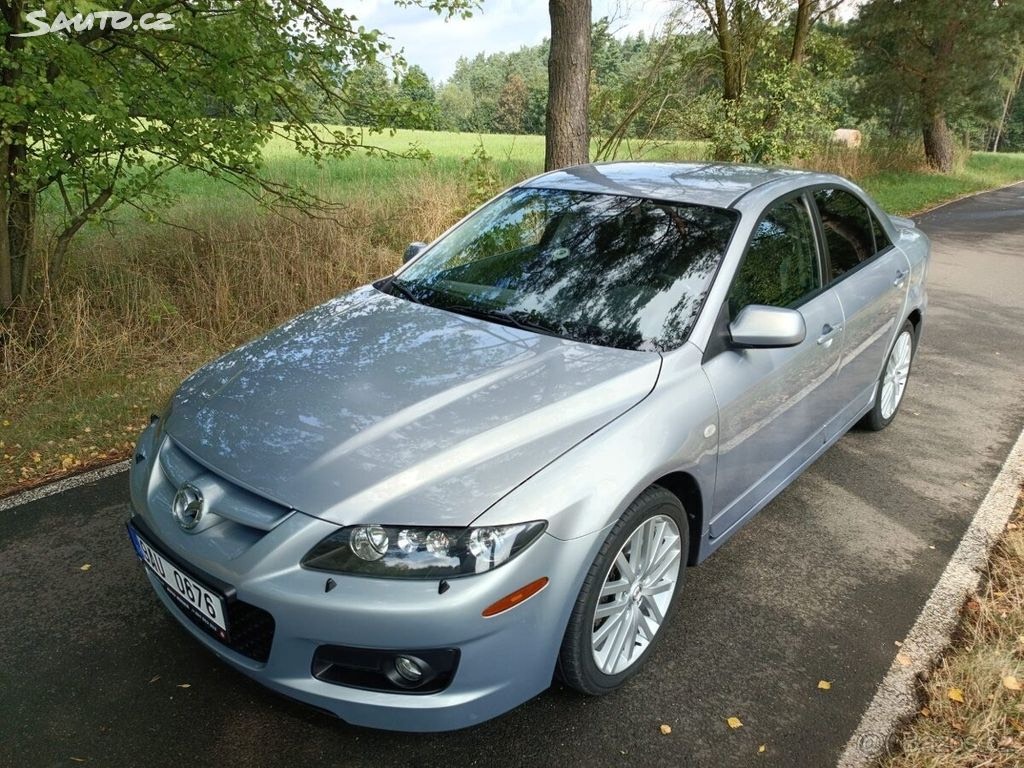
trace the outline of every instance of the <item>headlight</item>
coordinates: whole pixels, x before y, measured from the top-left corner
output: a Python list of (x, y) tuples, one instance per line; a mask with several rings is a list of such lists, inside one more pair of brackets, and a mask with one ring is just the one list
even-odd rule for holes
[(467, 528), (426, 528), (376, 525), (362, 525), (343, 528), (321, 541), (302, 560), (302, 566), (309, 569), (395, 578), (446, 578), (486, 572), (505, 564), (537, 539), (547, 525), (542, 520), (507, 526)]

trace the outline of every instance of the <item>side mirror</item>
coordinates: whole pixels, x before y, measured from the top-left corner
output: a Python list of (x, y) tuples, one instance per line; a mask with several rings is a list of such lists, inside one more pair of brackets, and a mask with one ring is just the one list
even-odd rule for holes
[(806, 325), (802, 314), (796, 310), (760, 305), (749, 305), (743, 309), (729, 327), (733, 345), (744, 348), (782, 348), (796, 346), (803, 342), (806, 336)]
[(403, 263), (407, 263), (415, 258), (427, 248), (427, 243), (417, 241), (410, 244), (405, 250), (403, 258)]

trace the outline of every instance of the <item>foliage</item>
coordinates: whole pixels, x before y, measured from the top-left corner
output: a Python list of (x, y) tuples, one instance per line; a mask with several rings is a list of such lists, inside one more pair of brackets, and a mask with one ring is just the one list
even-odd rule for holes
[(763, 163), (785, 163), (806, 157), (820, 146), (836, 127), (844, 112), (841, 92), (843, 73), (851, 60), (851, 53), (840, 37), (828, 31), (815, 30), (810, 34), (803, 66), (794, 66), (788, 58), (784, 36), (763, 37), (756, 56), (751, 60), (751, 72), (747, 77), (742, 98), (737, 100), (705, 96), (704, 131), (712, 143), (714, 157), (727, 160)]
[[(384, 99), (388, 91), (358, 98), (352, 84), (360, 76), (379, 77), (378, 64), (403, 65), (377, 31), (357, 26), (355, 17), (323, 0), (135, 0), (115, 5), (134, 14), (168, 13), (170, 29), (152, 30), (81, 24), (56, 33), (30, 37), (11, 36), (27, 28), (25, 0), (1, 0), (0, 32), (6, 44), (0, 48), (0, 313), (30, 285), (38, 209), (51, 214), (40, 252), (54, 254), (42, 271), (58, 272), (71, 239), (87, 222), (107, 218), (122, 204), (137, 206), (157, 214), (167, 198), (159, 182), (176, 167), (223, 179), (264, 202), (284, 201), (308, 209), (318, 202), (315, 193), (274, 183), (263, 173), (261, 147), (274, 136), (287, 140), (299, 154), (317, 160), (346, 157), (363, 141), (363, 134), (352, 129), (317, 126), (326, 108), (359, 110), (360, 122), (379, 130), (391, 125), (394, 114)], [(473, 7), (472, 0), (419, 0), (442, 13), (465, 14)], [(43, 7), (52, 16), (60, 9), (74, 14), (70, 3), (46, 2)], [(80, 13), (102, 9), (111, 3), (77, 2)]]
[(837, 3), (826, 0), (800, 0), (795, 4), (781, 0), (678, 0), (680, 19), (694, 18), (703, 35), (696, 42), (704, 47), (706, 61), (714, 61), (716, 72), (694, 97), (696, 108), (689, 116), (689, 126), (711, 140), (713, 157), (723, 160), (754, 162), (789, 162), (807, 156), (845, 113), (844, 69), (848, 68), (852, 54), (840, 36), (824, 25), (833, 20)]
[(1024, 42), (1024, 4), (1017, 2), (993, 2), (989, 0), (904, 0), (898, 4), (883, 0), (870, 0), (861, 7), (851, 29), (851, 42), (859, 53), (857, 64), (862, 84), (856, 99), (856, 110), (863, 116), (879, 115), (890, 133), (922, 131), (929, 162), (939, 170), (949, 170), (952, 159), (952, 124), (965, 130), (997, 120), (1007, 79), (1017, 73), (1006, 67), (1007, 60), (1018, 61)]
[[(550, 43), (546, 41), (511, 52), (500, 52), (460, 58), (451, 77), (437, 89), (443, 129), (487, 133), (540, 134), (544, 133), (548, 88), (547, 62)], [(616, 37), (608, 17), (594, 21), (592, 34), (593, 68), (591, 99), (592, 131), (597, 136), (612, 133), (630, 109), (638, 95), (637, 90), (665, 42), (665, 37), (651, 38), (641, 34)], [(645, 89), (646, 100), (654, 103), (650, 114), (632, 116), (637, 121), (631, 135), (649, 134), (658, 107), (665, 89), (682, 90), (688, 71), (676, 68), (671, 72), (684, 78), (671, 83), (667, 67), (657, 89)], [(662, 138), (674, 136), (671, 130), (663, 130)]]
[[(547, 67), (548, 45), (546, 41), (534, 46), (524, 47), (517, 51), (478, 55), (472, 58), (459, 58), (453, 74), (438, 92), (443, 111), (445, 129), (485, 133), (511, 133), (542, 134), (544, 130), (544, 118), (547, 99)], [(514, 121), (508, 109), (514, 105), (523, 107), (520, 121)]]
[(1024, 151), (1024, 85), (1016, 91), (1011, 101), (1007, 124), (1007, 129), (999, 149), (1011, 152), (1019, 152)]
[(526, 83), (520, 75), (510, 72), (504, 83), (496, 105), (494, 123), (497, 133), (518, 134), (524, 133), (529, 102), (529, 93)]
[(417, 65), (412, 65), (402, 76), (398, 90), (399, 102), (407, 110), (402, 119), (395, 122), (394, 127), (431, 130), (437, 127), (439, 120), (436, 95), (434, 87), (425, 71)]

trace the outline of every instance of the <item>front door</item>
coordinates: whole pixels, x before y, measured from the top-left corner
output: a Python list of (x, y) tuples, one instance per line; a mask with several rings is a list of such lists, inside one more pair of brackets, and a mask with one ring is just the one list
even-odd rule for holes
[(774, 493), (797, 470), (816, 454), (825, 441), (825, 426), (838, 408), (833, 388), (842, 344), (843, 311), (834, 290), (822, 290), (822, 262), (814, 233), (808, 200), (802, 194), (781, 200), (768, 210), (756, 227), (730, 288), (726, 315), (733, 320), (746, 305), (759, 304), (797, 309), (804, 316), (808, 337), (798, 346), (780, 349), (725, 349), (706, 362), (704, 368), (719, 404), (719, 459), (710, 534), (713, 539), (727, 532)]

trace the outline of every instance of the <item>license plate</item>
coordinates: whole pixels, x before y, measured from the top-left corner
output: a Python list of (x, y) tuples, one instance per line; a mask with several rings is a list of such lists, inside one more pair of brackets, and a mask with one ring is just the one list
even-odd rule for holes
[(156, 549), (142, 538), (133, 528), (129, 527), (129, 534), (139, 557), (146, 565), (180, 600), (185, 606), (202, 619), (226, 633), (227, 629), (226, 614), (223, 598), (174, 565)]

